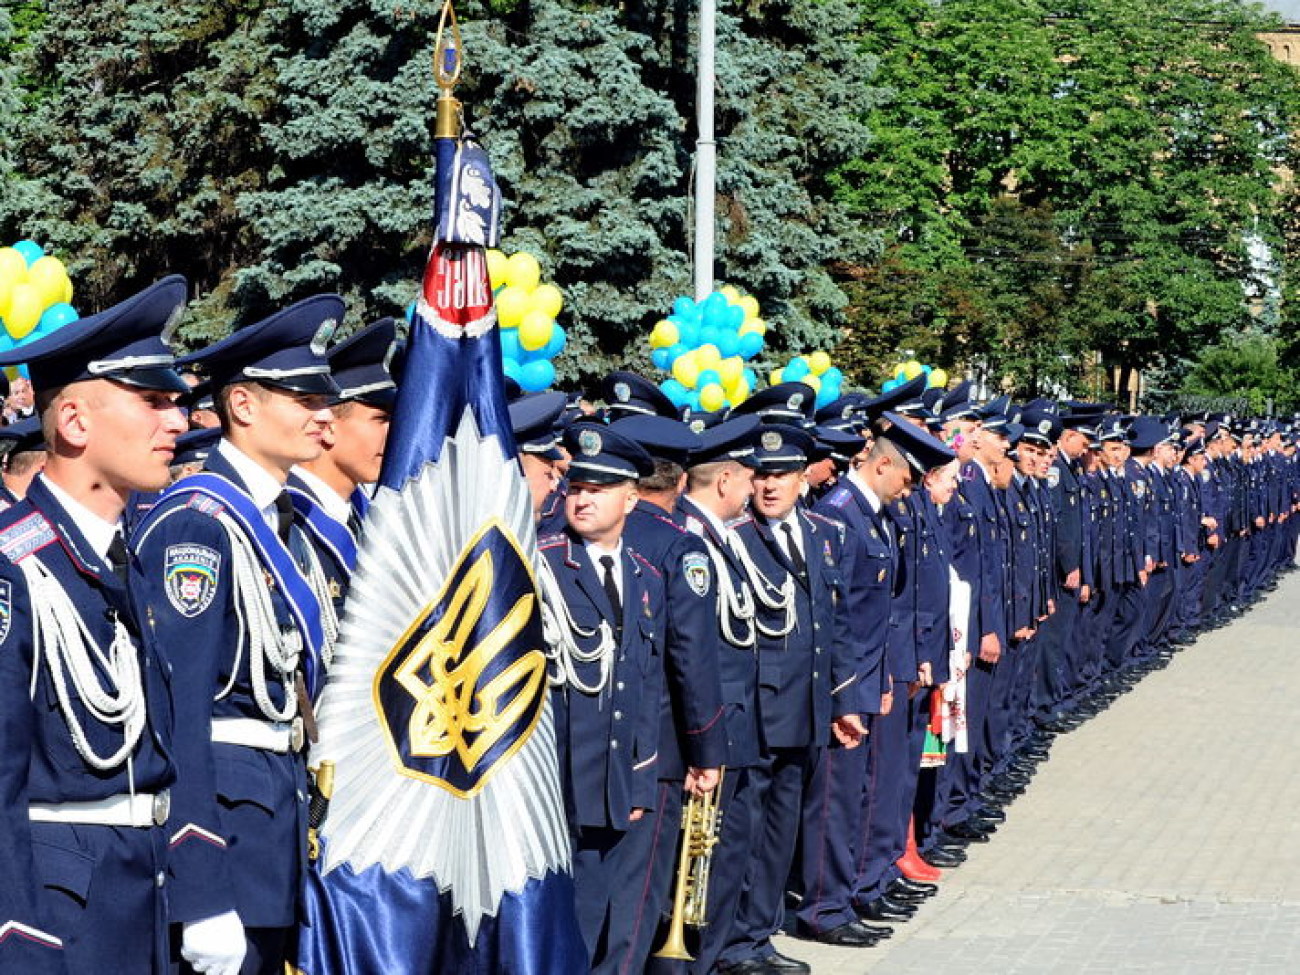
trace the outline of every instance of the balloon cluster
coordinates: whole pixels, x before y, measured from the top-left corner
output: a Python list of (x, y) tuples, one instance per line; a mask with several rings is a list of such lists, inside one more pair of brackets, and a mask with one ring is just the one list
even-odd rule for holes
[(5, 351), (47, 335), (63, 325), (78, 319), (79, 315), (70, 303), (74, 289), (64, 265), (58, 258), (45, 255), (42, 246), (30, 240), (21, 240), (10, 247), (0, 247), (0, 324), (4, 325), (0, 337), (0, 351)]
[(495, 304), (500, 330), (504, 372), (528, 392), (543, 391), (555, 382), (555, 370), (552, 359), (564, 349), (567, 339), (565, 330), (555, 321), (563, 306), (563, 295), (555, 285), (541, 282), (541, 269), (536, 257), (524, 251), (518, 251), (508, 257), (501, 250), (489, 249), (486, 254), (490, 282), (495, 294)]
[(709, 411), (737, 405), (750, 396), (757, 384), (757, 374), (745, 364), (764, 348), (767, 326), (760, 316), (759, 304), (753, 296), (743, 295), (732, 286), (726, 286), (697, 303), (688, 297), (677, 297), (670, 315), (656, 324), (649, 337), (652, 363), (673, 375), (659, 385), (674, 405)]
[(778, 385), (784, 382), (801, 382), (813, 388), (816, 393), (816, 406), (821, 408), (842, 396), (843, 374), (839, 368), (832, 366), (830, 355), (824, 351), (819, 351), (794, 357), (785, 367), (773, 371), (769, 377), (772, 385)]
[(881, 387), (881, 393), (888, 392), (901, 385), (914, 379), (918, 376), (924, 374), (928, 376), (928, 386), (942, 389), (947, 387), (949, 380), (948, 373), (942, 368), (937, 369), (913, 359), (900, 364), (896, 367), (892, 378), (884, 382)]

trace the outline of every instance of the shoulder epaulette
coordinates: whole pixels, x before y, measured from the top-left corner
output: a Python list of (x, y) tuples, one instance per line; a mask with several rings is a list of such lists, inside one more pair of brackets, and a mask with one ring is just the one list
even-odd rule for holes
[(186, 507), (215, 518), (224, 510), (225, 506), (206, 495), (197, 493), (192, 495), (187, 503)]
[(0, 532), (0, 550), (11, 562), (18, 563), (38, 551), (57, 541), (57, 534), (46, 518), (39, 512), (34, 512), (17, 521)]
[(561, 546), (567, 544), (567, 537), (562, 533), (549, 534), (538, 539), (538, 544), (539, 550), (545, 550)]
[(826, 497), (826, 502), (838, 508), (842, 508), (847, 504), (851, 497), (850, 491), (843, 487), (837, 487), (831, 494)]

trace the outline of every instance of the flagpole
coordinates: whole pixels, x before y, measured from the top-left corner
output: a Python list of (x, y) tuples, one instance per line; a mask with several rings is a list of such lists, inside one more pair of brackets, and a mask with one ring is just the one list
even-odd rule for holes
[(699, 45), (697, 79), (697, 132), (695, 185), (694, 282), (695, 300), (701, 301), (714, 290), (714, 273), (716, 172), (716, 145), (714, 139), (714, 107), (716, 28), (716, 0), (700, 0), (699, 21)]

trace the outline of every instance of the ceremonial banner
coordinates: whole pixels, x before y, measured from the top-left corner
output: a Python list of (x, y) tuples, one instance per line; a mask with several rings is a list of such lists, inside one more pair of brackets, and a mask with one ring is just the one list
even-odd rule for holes
[[(532, 571), (536, 545), (530, 494), (519, 468), (504, 397), (500, 350), (483, 247), (495, 244), (498, 196), (485, 153), (471, 142), (440, 134), (437, 140), (436, 234), (413, 319), (381, 480), (369, 512), (319, 714), (320, 740), (310, 760), (334, 762), (333, 798), (319, 834), (320, 854), (311, 876), (297, 967), (305, 975), (447, 975), (473, 972), (560, 975), (587, 971), (587, 959), (576, 921), (566, 828), (548, 694), (539, 601)], [(440, 71), (458, 74), (458, 46), (439, 44)]]

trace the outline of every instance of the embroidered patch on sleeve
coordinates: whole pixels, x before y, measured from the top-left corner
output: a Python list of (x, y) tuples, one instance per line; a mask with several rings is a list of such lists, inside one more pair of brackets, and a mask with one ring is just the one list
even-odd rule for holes
[(703, 553), (691, 552), (685, 555), (682, 563), (683, 573), (690, 589), (698, 596), (702, 597), (707, 594), (711, 579), (710, 566), (708, 556)]
[(215, 596), (218, 582), (221, 557), (218, 552), (207, 546), (186, 543), (171, 546), (165, 551), (164, 566), (164, 585), (169, 602), (183, 617), (192, 618), (204, 612), (211, 604)]

